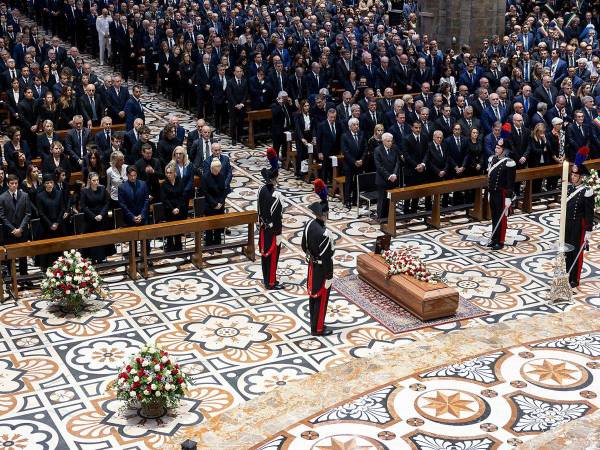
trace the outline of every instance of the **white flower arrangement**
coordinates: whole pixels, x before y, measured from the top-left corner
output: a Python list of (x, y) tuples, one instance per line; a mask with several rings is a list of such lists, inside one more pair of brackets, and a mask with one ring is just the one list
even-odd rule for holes
[(122, 399), (132, 404), (151, 404), (158, 401), (166, 407), (175, 408), (187, 390), (189, 378), (180, 368), (169, 355), (169, 353), (151, 344), (147, 344), (141, 348), (140, 353), (131, 356), (125, 363), (113, 385), (117, 391), (117, 398)]
[(404, 274), (412, 276), (420, 281), (436, 284), (440, 279), (427, 270), (425, 263), (419, 257), (414, 255), (407, 249), (401, 249), (399, 250), (386, 250), (381, 253), (388, 266), (387, 278), (397, 274)]
[(101, 288), (103, 281), (97, 273), (91, 262), (81, 256), (79, 252), (75, 250), (66, 251), (53, 263), (53, 265), (46, 270), (45, 276), (41, 283), (42, 297), (48, 300), (54, 301), (67, 306), (75, 311), (80, 310), (85, 300), (95, 296), (101, 298), (103, 295)]

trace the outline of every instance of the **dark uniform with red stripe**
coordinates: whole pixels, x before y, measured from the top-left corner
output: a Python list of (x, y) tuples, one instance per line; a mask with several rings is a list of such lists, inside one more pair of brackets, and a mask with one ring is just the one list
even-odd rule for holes
[(264, 185), (260, 190), (258, 196), (259, 234), (259, 249), (261, 256), (264, 283), (267, 289), (272, 289), (277, 283), (276, 277), (277, 265), (281, 246), (277, 242), (277, 236), (282, 235), (282, 206), (280, 194), (275, 191), (274, 185), (269, 183)]
[[(507, 226), (507, 214), (502, 214), (505, 208), (505, 199), (512, 198), (516, 169), (516, 162), (508, 157), (495, 155), (490, 157), (488, 177), (488, 185), (489, 199), (492, 217), (492, 229), (496, 229), (491, 239), (491, 245), (504, 245)], [(500, 225), (496, 227), (498, 221), (502, 221)]]
[(325, 224), (321, 219), (317, 218), (310, 221), (305, 228), (302, 239), (302, 248), (306, 254), (309, 263), (308, 274), (309, 309), (310, 314), (311, 332), (312, 335), (322, 335), (325, 331), (325, 327), (324, 322), (326, 314), (331, 284), (333, 277), (333, 263), (334, 243), (332, 234), (326, 229)]
[[(594, 203), (594, 193), (591, 189), (582, 185), (576, 186), (570, 183), (567, 191), (568, 197), (566, 216), (567, 218), (565, 230), (565, 242), (573, 246), (573, 250), (566, 253), (566, 271), (573, 267), (569, 275), (569, 282), (576, 287), (579, 283), (583, 262), (583, 252), (579, 252), (581, 248), (585, 242), (585, 236), (586, 232), (591, 232), (593, 227)], [(579, 255), (577, 262), (574, 261), (578, 253)]]

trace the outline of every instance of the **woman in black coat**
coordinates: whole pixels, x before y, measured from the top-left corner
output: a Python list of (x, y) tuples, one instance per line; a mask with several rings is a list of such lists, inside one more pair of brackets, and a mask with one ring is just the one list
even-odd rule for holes
[(316, 143), (315, 139), (316, 121), (309, 115), (310, 105), (307, 100), (302, 100), (300, 103), (300, 111), (295, 114), (295, 132), (296, 148), (297, 152), (296, 157), (295, 175), (297, 179), (301, 177), (301, 162), (308, 158), (307, 147), (308, 144), (314, 145)]
[[(47, 239), (59, 237), (63, 235), (63, 229), (64, 215), (65, 211), (61, 193), (55, 189), (55, 183), (52, 175), (47, 174), (43, 176), (43, 188), (37, 195), (36, 199), (38, 212), (40, 219), (40, 239)], [(43, 271), (53, 264), (59, 254), (45, 254), (40, 256), (40, 264)]]
[(60, 141), (53, 141), (51, 148), (51, 155), (44, 158), (41, 166), (42, 174), (55, 174), (56, 169), (60, 168), (64, 169), (66, 177), (66, 182), (68, 183), (70, 176), (70, 166), (68, 157), (64, 153), (64, 147)]
[[(87, 187), (81, 190), (80, 199), (80, 209), (85, 218), (84, 223), (83, 232), (88, 233), (106, 230), (107, 219), (110, 202), (110, 198), (105, 187), (99, 184), (99, 177), (97, 173), (91, 172), (88, 176), (88, 180)], [(114, 254), (114, 246), (109, 245), (105, 246), (95, 247), (81, 251), (85, 256), (91, 259), (94, 264), (101, 262), (110, 254)]]
[[(176, 175), (176, 165), (173, 160), (165, 167), (165, 174), (166, 178), (161, 187), (160, 192), (160, 197), (164, 208), (165, 218), (166, 222), (186, 219), (188, 215), (188, 206), (186, 203), (186, 198), (183, 191), (184, 188), (182, 180)], [(181, 235), (167, 237), (165, 252), (182, 250), (182, 240)]]
[[(224, 213), (224, 205), (227, 194), (227, 190), (224, 175), (221, 170), (221, 162), (217, 159), (213, 159), (210, 166), (210, 170), (203, 174), (201, 184), (205, 197), (205, 215), (210, 216)], [(216, 229), (206, 231), (206, 246), (221, 244), (223, 229)]]
[[(530, 140), (527, 152), (527, 167), (538, 167), (547, 163), (550, 157), (550, 147), (547, 140), (545, 127), (545, 123), (537, 123), (535, 126), (531, 134)], [(532, 180), (532, 189), (533, 193), (537, 193), (541, 192), (543, 179)]]

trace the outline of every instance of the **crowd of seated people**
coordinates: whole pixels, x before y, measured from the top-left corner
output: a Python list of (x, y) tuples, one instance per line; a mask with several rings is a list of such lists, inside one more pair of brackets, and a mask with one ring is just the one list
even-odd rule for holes
[[(111, 4), (92, 2), (46, 2), (46, 9), (25, 0), (0, 4), (0, 87), (11, 125), (1, 150), (0, 187), (4, 193), (15, 178), (30, 221), (39, 217), (42, 230), (34, 239), (74, 232), (73, 217), (83, 212), (87, 231), (103, 225), (110, 210), (121, 208), (128, 226), (147, 222), (147, 205), (161, 201), (171, 210), (164, 215), (170, 220), (185, 215), (181, 207), (194, 196), (194, 177), (200, 177), (208, 215), (222, 211), (231, 180), (231, 164), (212, 137), (207, 118), (219, 134), (227, 128), (234, 145), (242, 140), (246, 115), (249, 109), (270, 109), (273, 145), (285, 160), (287, 143), (291, 138), (297, 153), (295, 173), (299, 178), (309, 153), (320, 166), (320, 178), (332, 182), (332, 156), (343, 156), (346, 207), (356, 203), (356, 174), (374, 171), (380, 196), (378, 216), (385, 218), (385, 189), (485, 173), (505, 123), (511, 124), (512, 132), (502, 143), (521, 169), (573, 159), (579, 148), (589, 146), (591, 158), (600, 156), (600, 120), (597, 109), (600, 98), (600, 54), (596, 29), (600, 24), (597, 4), (586, 2), (557, 2), (551, 9), (536, 1), (506, 1), (505, 33), (484, 39), (479, 46), (441, 49), (434, 36), (418, 33), (418, 2), (405, 0), (401, 22), (392, 25), (384, 2), (246, 3), (218, 2)], [(145, 126), (142, 89), (162, 90), (198, 116), (197, 128), (187, 133), (173, 116), (157, 137)], [(101, 64), (112, 64), (113, 73), (100, 79), (82, 57), (81, 50), (99, 57)], [(28, 239), (25, 233), (15, 233), (17, 218), (3, 215), (3, 239)], [(471, 201), (469, 192), (456, 192), (443, 198), (444, 205)], [(534, 191), (555, 190), (556, 178), (536, 181)], [(75, 173), (86, 187), (69, 196)], [(416, 199), (405, 202), (404, 213), (414, 213), (421, 203)], [(35, 20), (33, 25), (22, 24), (21, 11)], [(181, 248), (178, 239), (169, 241), (169, 249)], [(218, 243), (221, 234), (206, 236), (211, 243)]]

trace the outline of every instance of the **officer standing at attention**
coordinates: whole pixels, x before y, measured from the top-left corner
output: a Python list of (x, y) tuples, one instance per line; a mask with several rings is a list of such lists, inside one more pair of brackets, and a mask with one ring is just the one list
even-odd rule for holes
[(488, 183), (489, 200), (492, 217), (492, 230), (494, 230), (489, 244), (487, 245), (493, 250), (498, 250), (502, 249), (504, 245), (507, 227), (507, 219), (512, 200), (514, 182), (516, 173), (516, 162), (507, 156), (504, 146), (504, 140), (500, 139), (495, 148), (495, 154), (489, 158)]
[(265, 287), (269, 290), (277, 290), (284, 289), (284, 286), (277, 281), (276, 276), (277, 266), (281, 247), (282, 229), (282, 207), (281, 196), (279, 192), (275, 191), (278, 177), (278, 158), (276, 153), (270, 148), (267, 154), (271, 167), (262, 169), (261, 174), (265, 181), (259, 192), (257, 202), (257, 207), (259, 219), (259, 249), (261, 257), (263, 276)]
[(584, 177), (589, 175), (589, 170), (582, 164), (572, 166), (570, 176), (571, 182), (568, 187), (567, 194), (567, 204), (565, 234), (565, 243), (572, 245), (573, 249), (566, 253), (566, 270), (570, 270), (569, 275), (570, 286), (573, 288), (578, 287), (580, 279), (583, 262), (583, 248), (588, 246), (593, 226), (594, 204), (595, 200), (593, 190), (583, 183)]
[(310, 204), (309, 209), (315, 214), (315, 218), (305, 226), (302, 238), (302, 246), (309, 264), (307, 281), (308, 285), (311, 332), (312, 336), (325, 336), (333, 333), (324, 324), (333, 276), (333, 263), (334, 245), (333, 234), (325, 227), (326, 214), (320, 201)]

